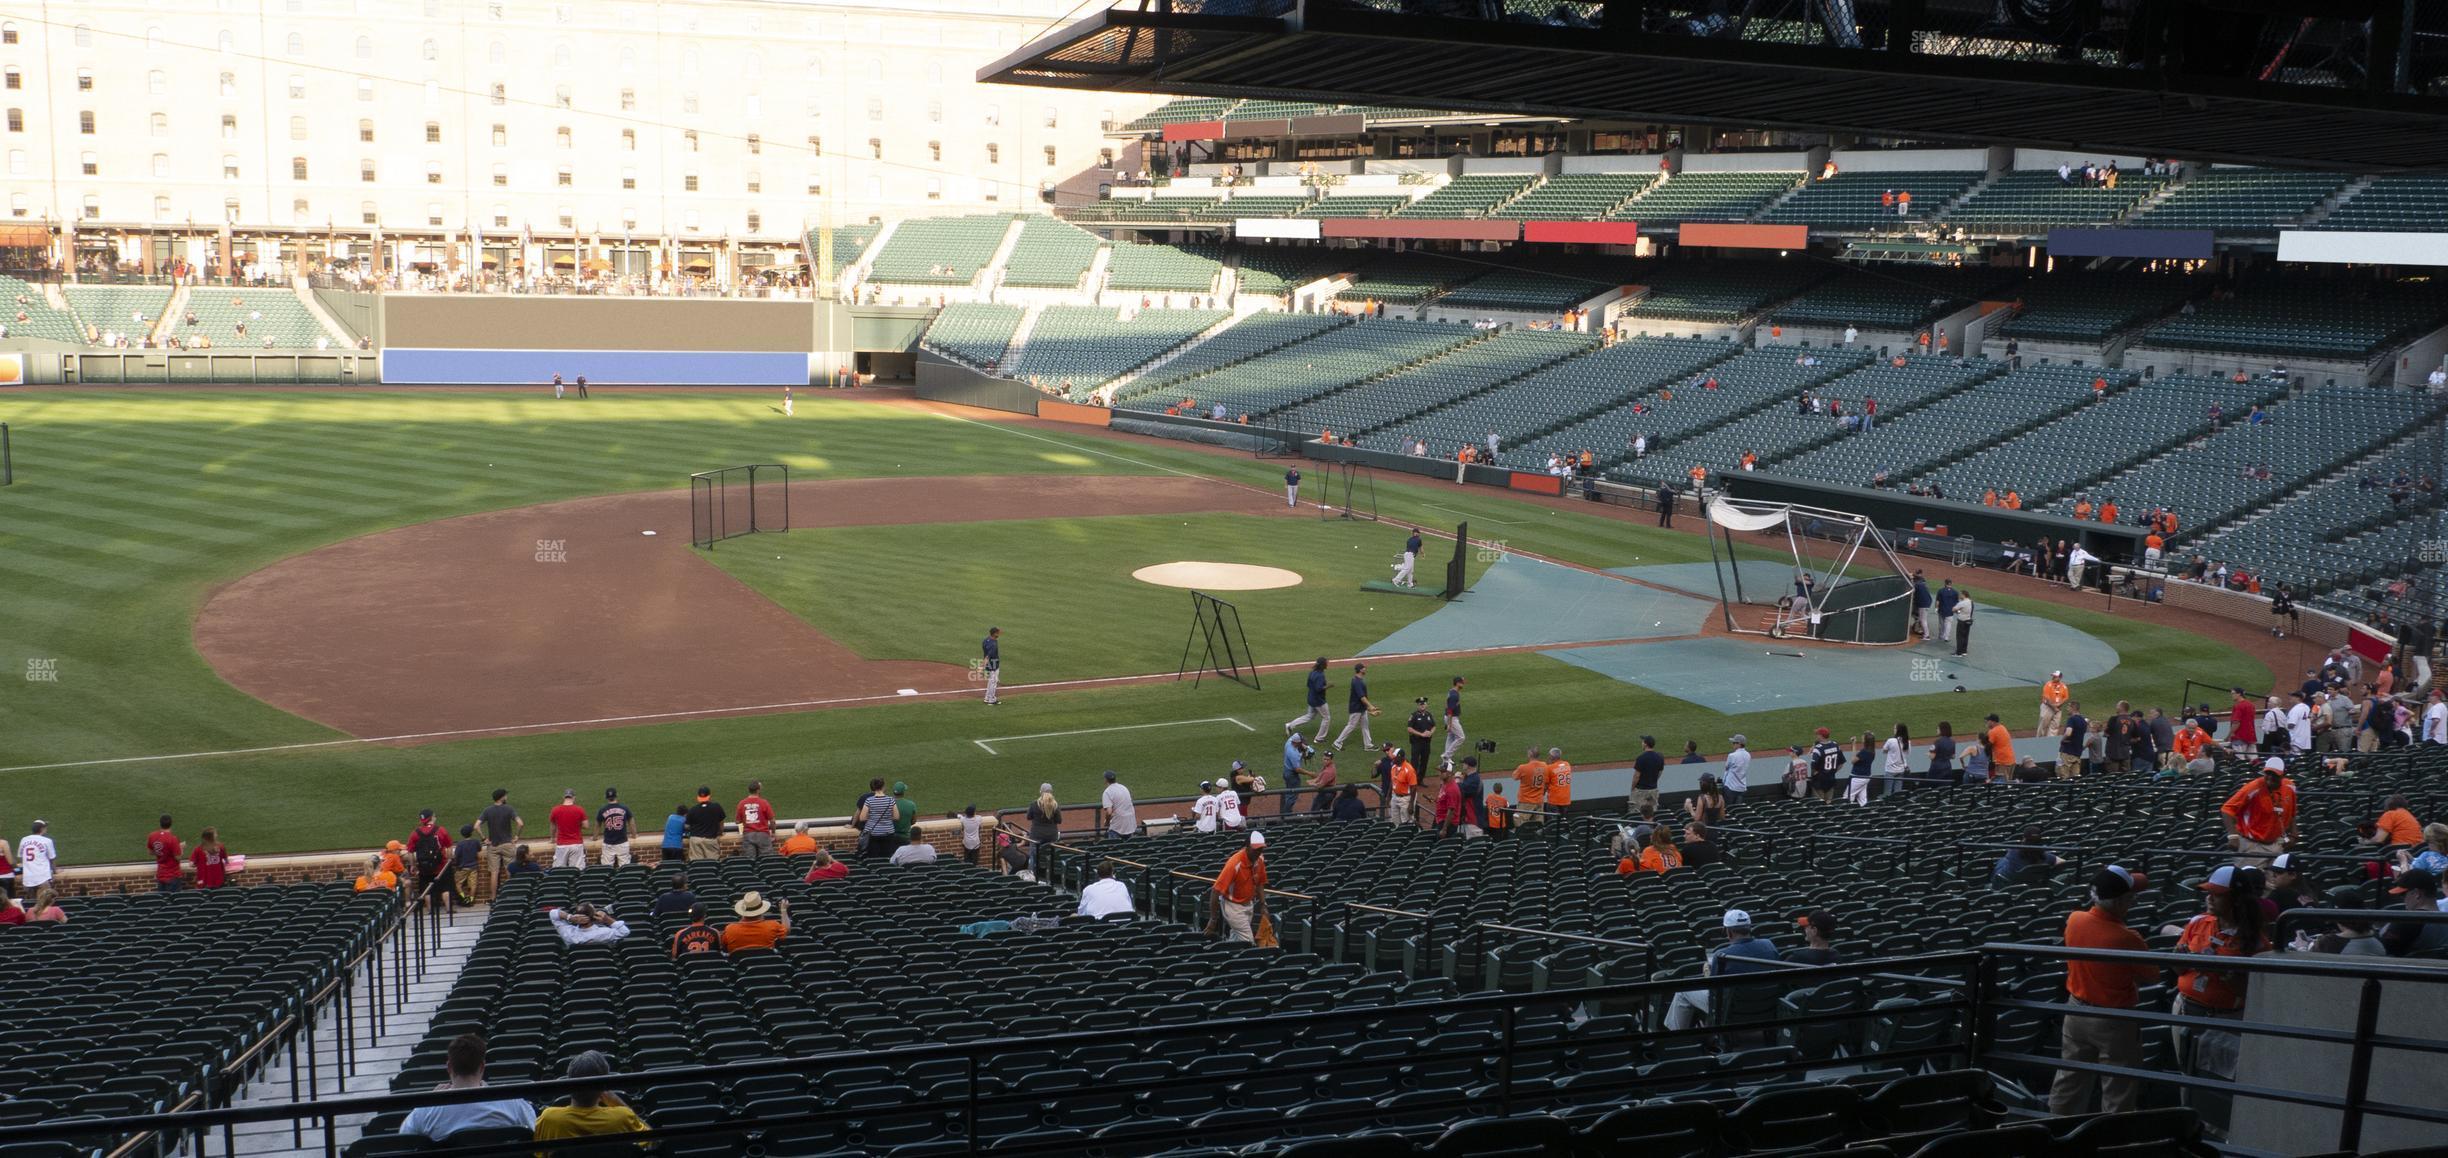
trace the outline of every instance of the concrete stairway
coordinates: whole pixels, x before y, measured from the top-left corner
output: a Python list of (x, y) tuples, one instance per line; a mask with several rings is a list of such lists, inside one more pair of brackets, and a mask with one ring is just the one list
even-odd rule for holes
[[(311, 1090), (302, 1038), (299, 1050), (279, 1057), (259, 1072), (234, 1101), (239, 1106), (277, 1105), (310, 1100), (385, 1093), (417, 1043), (422, 1040), (436, 1010), (457, 979), (481, 930), (487, 909), (461, 909), (441, 926), (440, 941), (423, 963), (423, 974), (418, 976), (413, 953), (408, 959), (405, 1005), (392, 1004), (392, 975), (386, 971), (382, 1033), (368, 1041), (369, 1026), (363, 1019), (366, 999), (362, 974), (355, 1005), (358, 1014), (356, 1072), (348, 1075), (334, 1060), (341, 1022), (331, 1006), (319, 1009)], [(236, 1154), (321, 1158), (325, 1154), (323, 1134), (317, 1124), (312, 1122), (295, 1138), (287, 1123), (256, 1123), (237, 1128)], [(353, 1114), (338, 1120), (333, 1146), (341, 1150), (360, 1137), (366, 1116)], [(385, 947), (385, 970), (396, 961)]]

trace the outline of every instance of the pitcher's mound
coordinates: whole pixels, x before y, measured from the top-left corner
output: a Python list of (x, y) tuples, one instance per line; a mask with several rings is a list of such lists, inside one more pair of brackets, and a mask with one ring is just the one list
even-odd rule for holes
[(1298, 573), (1285, 569), (1255, 565), (1194, 561), (1178, 561), (1141, 568), (1133, 572), (1133, 578), (1152, 584), (1172, 587), (1230, 591), (1274, 589), (1298, 585), (1304, 580)]

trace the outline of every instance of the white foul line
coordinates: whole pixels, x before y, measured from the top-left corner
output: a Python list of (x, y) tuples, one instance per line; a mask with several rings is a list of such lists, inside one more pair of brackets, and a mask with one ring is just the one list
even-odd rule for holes
[(1000, 755), (990, 744), (1029, 739), (1065, 737), (1133, 730), (1225, 722), (1232, 723), (1246, 731), (1254, 732), (1258, 730), (1235, 717), (1213, 717), (1191, 720), (1138, 724), (979, 739), (971, 741), (990, 755)]

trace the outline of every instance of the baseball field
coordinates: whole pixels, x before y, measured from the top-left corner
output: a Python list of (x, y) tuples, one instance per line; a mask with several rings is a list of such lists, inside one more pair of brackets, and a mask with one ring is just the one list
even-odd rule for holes
[[(1237, 757), (1271, 769), (1310, 658), (1347, 658), (1371, 654), (1378, 736), (1397, 734), (1411, 701), (1466, 675), (1473, 736), (1564, 747), (1582, 765), (1630, 760), (1642, 732), (1717, 753), (1732, 732), (1780, 745), (1816, 727), (1965, 726), (1988, 710), (2028, 727), (2028, 684), (1965, 690), (1905, 683), (1816, 688), (1790, 705), (1682, 690), (1726, 675), (1680, 670), (1703, 632), (1640, 622), (1607, 600), (1642, 570), (1708, 562), (1701, 538), (1562, 503), (1422, 481), (1377, 480), (1378, 522), (1319, 518), (1316, 465), (1301, 509), (1284, 506), (1284, 463), (882, 398), (804, 397), (788, 420), (767, 394), (598, 392), (586, 403), (531, 392), (9, 391), (0, 400), (14, 439), (17, 484), (0, 490), (0, 831), (47, 818), (70, 864), (133, 860), (159, 811), (249, 853), (357, 847), (403, 834), (424, 806), (456, 826), (501, 785), (536, 814), (567, 786), (588, 797), (613, 784), (641, 812), (658, 816), (704, 782), (728, 799), (757, 777), (785, 815), (838, 815), (872, 776), (906, 780), (927, 813), (1020, 806), (1043, 780), (1081, 801), (1112, 767), (1143, 797), (1180, 795)], [(2266, 688), (2272, 672), (2243, 645), (2161, 620), (1997, 590), (1982, 587), (1983, 606), (2049, 624), (2107, 655), (2078, 695), (2171, 705), (2183, 679)], [(1250, 563), (1297, 573), (1297, 586), (1221, 593), (1238, 606), (1263, 686), (1174, 680), (1191, 620), (1188, 592), (1132, 576), (1174, 562)], [(791, 468), (792, 531), (690, 548), (686, 476), (746, 462)], [(1430, 530), (1420, 581), (1434, 588), (1465, 519), (1472, 593), (1456, 603), (1362, 588), (1385, 577), (1410, 523)], [(984, 707), (971, 665), (988, 625), (1003, 627), (1004, 706)]]

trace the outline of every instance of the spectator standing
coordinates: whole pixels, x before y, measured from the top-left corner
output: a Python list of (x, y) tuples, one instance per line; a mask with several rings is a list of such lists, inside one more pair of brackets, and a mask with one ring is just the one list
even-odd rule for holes
[(1437, 794), (1433, 802), (1430, 829), (1439, 836), (1451, 835), (1457, 830), (1461, 803), (1460, 792), (1453, 767), (1448, 763), (1439, 770)]
[(1104, 773), (1105, 788), (1101, 798), (1101, 807), (1106, 819), (1105, 835), (1109, 839), (1126, 839), (1138, 835), (1139, 827), (1132, 795), (1126, 786), (1119, 781), (1117, 772), (1110, 769)]
[(1054, 796), (1052, 783), (1042, 783), (1038, 795), (1027, 811), (1029, 850), (1029, 870), (1034, 874), (1042, 863), (1043, 850), (1061, 839), (1062, 811)]
[(2273, 756), (2264, 759), (2261, 775), (2240, 786), (2220, 808), (2230, 830), (2229, 844), (2237, 851), (2237, 865), (2261, 866), (2291, 843), (2296, 821), (2298, 793), (2285, 774), (2286, 764), (2282, 758)]
[(182, 843), (173, 830), (172, 816), (164, 814), (159, 817), (159, 828), (147, 838), (147, 848), (156, 861), (156, 890), (160, 892), (173, 892), (185, 887)]
[[(2069, 916), (2062, 939), (2069, 949), (2141, 952), (2148, 948), (2142, 936), (2126, 924), (2135, 893), (2149, 885), (2147, 876), (2110, 864), (2092, 877), (2090, 906)], [(2153, 965), (2076, 959), (2067, 961), (2065, 985), (2069, 998), (2076, 1006), (2112, 1010), (2132, 1010), (2139, 1004), (2138, 986), (2158, 980), (2159, 969)], [(2062, 1019), (2060, 1055), (2064, 1060), (2130, 1068), (2141, 1067), (2140, 1025), (2134, 1021), (2072, 1014)], [(2101, 1113), (2122, 1113), (2138, 1108), (2139, 1086), (2134, 1078), (2066, 1069), (2057, 1071), (2050, 1093), (2050, 1113), (2066, 1117), (2089, 1112), (2095, 1086)]]
[(1320, 769), (1313, 782), (1313, 791), (1309, 811), (1322, 812), (1329, 810), (1340, 791), (1338, 766), (1334, 756), (1329, 755), (1323, 758)]
[(1954, 642), (1954, 654), (1961, 657), (1967, 654), (1975, 613), (1974, 602), (1968, 591), (1959, 593), (1953, 610)]
[(1517, 802), (1523, 822), (1535, 824), (1544, 812), (1546, 805), (1547, 764), (1540, 758), (1540, 750), (1535, 744), (1528, 748), (1524, 761), (1514, 769)]
[(1634, 780), (1626, 805), (1636, 812), (1647, 810), (1654, 811), (1658, 804), (1660, 783), (1665, 765), (1663, 755), (1657, 750), (1655, 736), (1643, 734), (1640, 738), (1641, 750), (1634, 762)]
[(1268, 842), (1263, 833), (1252, 831), (1246, 845), (1226, 860), (1216, 879), (1214, 889), (1219, 917), (1228, 941), (1255, 943), (1257, 930), (1266, 918), (1266, 867), (1263, 854)]
[[(1886, 779), (1886, 792), (1891, 793), (1902, 788), (1904, 778), (1910, 775), (1909, 761), (1910, 737), (1908, 726), (1899, 721), (1893, 734), (1882, 743), (1880, 775)], [(1866, 796), (1860, 803), (1867, 803)]]
[(1932, 780), (1959, 786), (1963, 783), (1963, 774), (1956, 764), (1957, 745), (1952, 732), (1951, 722), (1941, 720), (1937, 726), (1937, 734), (1931, 744), (1925, 775)]
[(2421, 716), (2421, 744), (2433, 746), (2448, 745), (2448, 692), (2435, 688), (2428, 693), (2427, 704)]
[(575, 788), (566, 789), (562, 802), (549, 811), (548, 821), (552, 829), (554, 847), (552, 867), (582, 869), (585, 864), (585, 829), (588, 819), (586, 811), (575, 803)]
[(2062, 725), (2058, 731), (2059, 738), (2057, 775), (2059, 779), (2073, 779), (2085, 774), (2084, 752), (2091, 722), (2082, 714), (2078, 701), (2067, 700)]
[(786, 898), (779, 903), (779, 917), (774, 916), (777, 907), (756, 891), (749, 891), (731, 907), (738, 920), (722, 929), (722, 942), (726, 952), (737, 952), (747, 949), (772, 949), (791, 932), (790, 902)]
[(1926, 640), (1937, 638), (1934, 596), (1921, 571), (1915, 570), (1912, 576), (1912, 606), (1914, 623), (1922, 637)]
[(599, 862), (607, 868), (634, 863), (632, 844), (632, 831), (634, 827), (634, 815), (628, 807), (620, 802), (617, 788), (607, 787), (604, 792), (605, 804), (596, 811), (595, 820), (600, 840)]
[[(463, 1131), (482, 1129), (512, 1129), (533, 1131), (537, 1113), (529, 1102), (519, 1098), (501, 1099), (419, 1107), (409, 1112), (399, 1130), (403, 1136), (423, 1137), (438, 1144)], [(446, 1080), (435, 1088), (439, 1090), (464, 1090), (484, 1087), (485, 1037), (470, 1032), (451, 1040), (446, 1053)]]
[(1846, 770), (1846, 758), (1842, 747), (1832, 740), (1829, 729), (1822, 727), (1815, 730), (1816, 741), (1809, 754), (1810, 767), (1809, 788), (1812, 797), (1823, 803), (1833, 803), (1836, 798), (1839, 782)]
[[(599, 1086), (571, 1090), (569, 1105), (548, 1107), (536, 1117), (533, 1137), (538, 1141), (643, 1132), (649, 1128), (616, 1094)], [(611, 1069), (608, 1058), (599, 1051), (589, 1050), (572, 1057), (563, 1076), (572, 1079), (601, 1078), (610, 1076)]]
[[(2211, 957), (2251, 957), (2270, 948), (2267, 913), (2262, 904), (2263, 876), (2258, 868), (2229, 865), (2219, 867), (2199, 886), (2205, 895), (2205, 911), (2182, 925), (2174, 952)], [(2171, 1011), (2183, 1017), (2239, 1019), (2243, 1016), (2248, 976), (2207, 967), (2180, 968)], [(2240, 1036), (2232, 1032), (2175, 1027), (2180, 1068), (2188, 1073), (2229, 1081), (2234, 1080)], [(2184, 1100), (2223, 1125), (2229, 1098), (2223, 1094), (2186, 1091)]]
[(1717, 777), (1704, 772), (1700, 778), (1697, 791), (1684, 802), (1685, 813), (1690, 820), (1706, 824), (1723, 823), (1730, 811), (1727, 798)]
[(747, 787), (747, 794), (736, 804), (735, 817), (741, 831), (740, 850), (743, 856), (752, 859), (776, 855), (773, 833), (774, 811), (772, 805), (761, 794), (762, 780), (751, 780)]
[(868, 794), (858, 802), (857, 815), (861, 835), (859, 853), (862, 858), (888, 860), (900, 842), (897, 834), (898, 810), (895, 800), (885, 792), (885, 782), (880, 778), (872, 778)]
[(686, 858), (692, 861), (720, 859), (722, 834), (726, 811), (713, 801), (710, 786), (700, 786), (695, 801), (684, 814), (684, 828), (686, 839)]
[(1463, 761), (1460, 774), (1456, 781), (1460, 802), (1457, 819), (1460, 835), (1466, 839), (1477, 839), (1486, 835), (1489, 821), (1484, 785), (1476, 756), (1466, 756)]
[(492, 803), (480, 813), (478, 821), (484, 832), (484, 850), (487, 861), (494, 869), (496, 890), (506, 877), (513, 858), (513, 851), (523, 831), (523, 821), (516, 809), (507, 802), (508, 792), (507, 788), (497, 788), (492, 794)]
[(1752, 757), (1747, 748), (1747, 737), (1743, 734), (1734, 734), (1728, 738), (1732, 748), (1726, 759), (1722, 781), (1726, 790), (1734, 797), (1740, 797), (1748, 791), (1747, 776)]
[(417, 892), (431, 905), (446, 905), (452, 896), (452, 875), (450, 871), (452, 842), (448, 833), (436, 819), (433, 809), (420, 810), (419, 821), (406, 842), (406, 862), (414, 869)]
[(196, 887), (200, 889), (217, 889), (225, 886), (228, 861), (227, 851), (218, 838), (216, 828), (206, 827), (201, 832), (190, 857), (194, 870)]
[(1942, 580), (1942, 585), (1935, 597), (1935, 606), (1939, 623), (1938, 640), (1949, 641), (1953, 639), (1955, 607), (1962, 597), (1953, 584), (1951, 579)]
[(47, 834), (47, 821), (39, 819), (32, 822), (30, 834), (19, 841), (18, 866), (21, 887), (29, 892), (47, 885), (55, 874), (58, 855), (56, 844)]
[(906, 847), (914, 842), (918, 810), (917, 805), (908, 797), (908, 787), (905, 781), (895, 781), (891, 790), (894, 806), (894, 832), (899, 847)]
[[(977, 814), (976, 805), (972, 802), (962, 812), (948, 817), (959, 823), (961, 836), (962, 858), (965, 863), (973, 866), (979, 863), (982, 832), (982, 823)], [(804, 836), (805, 827), (803, 823), (800, 827), (800, 835)]]
[(2011, 734), (2004, 727), (1996, 714), (1992, 713), (1984, 718), (1988, 726), (1982, 738), (1982, 745), (1991, 771), (1990, 779), (2004, 778), (2017, 761)]
[(1096, 878), (1081, 891), (1075, 915), (1100, 920), (1113, 915), (1131, 915), (1135, 912), (1128, 886), (1114, 877), (1114, 864), (1109, 858), (1099, 861), (1096, 870)]
[(687, 805), (676, 805), (665, 819), (661, 844), (661, 858), (664, 863), (678, 864), (686, 859), (685, 850)]

